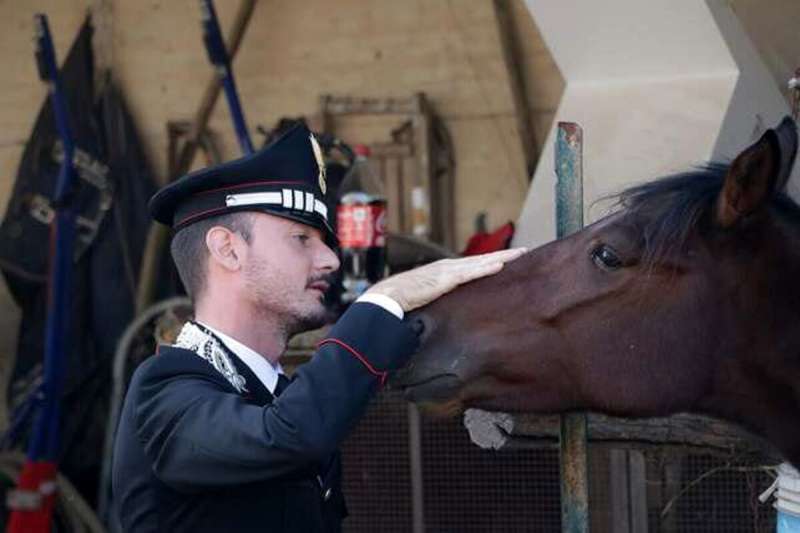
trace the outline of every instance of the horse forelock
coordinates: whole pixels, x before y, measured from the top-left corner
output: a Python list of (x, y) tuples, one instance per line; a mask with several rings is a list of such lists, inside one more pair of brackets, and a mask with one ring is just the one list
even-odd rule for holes
[[(698, 232), (702, 233), (713, 228), (713, 216), (717, 197), (720, 194), (729, 165), (717, 163), (711, 163), (690, 171), (672, 175), (626, 189), (615, 197), (616, 202), (623, 210), (625, 218), (633, 221), (640, 227), (643, 252), (642, 259), (643, 265), (654, 265), (671, 253), (683, 251), (690, 236)], [(800, 231), (800, 206), (782, 191), (771, 198), (770, 205), (777, 213), (795, 223)]]

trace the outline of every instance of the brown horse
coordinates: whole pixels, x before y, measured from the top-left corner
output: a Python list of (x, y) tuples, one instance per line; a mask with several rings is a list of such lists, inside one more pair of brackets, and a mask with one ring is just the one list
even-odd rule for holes
[(585, 409), (631, 417), (662, 416), (678, 412), (704, 413), (741, 424), (773, 443), (793, 464), (800, 464), (800, 208), (783, 191), (794, 161), (798, 142), (795, 124), (787, 118), (727, 166), (716, 165), (647, 183), (628, 190), (619, 197), (621, 210), (569, 237), (540, 247), (507, 265), (500, 274), (468, 284), (411, 315), (421, 332), (421, 350), (395, 380), (413, 401), (437, 403), (452, 412), (471, 406), (494, 410), (550, 413)]

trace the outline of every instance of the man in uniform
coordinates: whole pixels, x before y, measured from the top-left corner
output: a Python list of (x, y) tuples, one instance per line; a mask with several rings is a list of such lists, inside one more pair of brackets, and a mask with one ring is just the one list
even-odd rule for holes
[(136, 370), (127, 393), (115, 443), (113, 463), (113, 491), (118, 516), (125, 531), (294, 532), (340, 531), (345, 512), (337, 447), (364, 411), (367, 402), (391, 372), (404, 364), (418, 345), (414, 327), (403, 320), (405, 312), (430, 302), (461, 283), (499, 271), (504, 263), (522, 254), (519, 250), (435, 263), (395, 276), (375, 285), (347, 310), (323, 341), (311, 361), (298, 369), (290, 381), (283, 373), (279, 359), (291, 334), (321, 326), (326, 315), (322, 302), (330, 276), (339, 266), (325, 203), (324, 165), (314, 136), (301, 125), (258, 153), (186, 176), (156, 193), (150, 205), (153, 218), (176, 229), (171, 252), (184, 284), (195, 305), (195, 319), (184, 326), (174, 346), (163, 346)]

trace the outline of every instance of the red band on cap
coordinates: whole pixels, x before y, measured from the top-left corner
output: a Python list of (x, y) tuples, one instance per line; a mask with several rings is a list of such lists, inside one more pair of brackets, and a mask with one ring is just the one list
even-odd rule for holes
[(261, 185), (274, 185), (278, 186), (291, 185), (309, 185), (305, 182), (299, 181), (259, 181), (253, 182), (244, 183), (222, 187), (199, 192), (195, 195), (202, 195), (229, 190), (245, 188)]
[(174, 228), (177, 229), (186, 224), (196, 219), (205, 217), (210, 216), (217, 213), (221, 213), (230, 209), (226, 206), (222, 207), (211, 209), (197, 213), (191, 215), (186, 217), (182, 220), (174, 224)]

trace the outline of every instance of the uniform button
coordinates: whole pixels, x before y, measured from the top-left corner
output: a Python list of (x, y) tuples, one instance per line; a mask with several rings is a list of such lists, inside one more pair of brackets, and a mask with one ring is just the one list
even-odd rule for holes
[(326, 489), (323, 495), (323, 500), (327, 502), (330, 498), (332, 494), (332, 492), (331, 488), (327, 488), (329, 489)]

